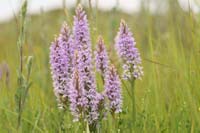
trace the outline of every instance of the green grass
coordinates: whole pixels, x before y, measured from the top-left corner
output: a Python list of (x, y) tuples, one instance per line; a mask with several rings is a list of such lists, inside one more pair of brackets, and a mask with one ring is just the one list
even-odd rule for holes
[[(122, 72), (120, 63), (113, 48), (114, 46), (114, 38), (117, 32), (121, 17), (127, 22), (133, 33), (143, 60), (144, 72), (144, 76), (142, 80), (137, 80), (135, 90), (137, 113), (136, 123), (134, 127), (131, 126), (132, 121), (131, 116), (131, 99), (123, 85), (123, 112), (120, 116), (118, 130), (124, 133), (133, 132), (144, 132), (148, 133), (161, 132), (177, 132), (181, 133), (190, 132), (200, 132), (200, 63), (200, 15), (182, 11), (178, 4), (171, 2), (170, 9), (166, 14), (160, 15), (151, 15), (148, 10), (144, 10), (136, 14), (131, 15), (127, 15), (117, 11), (103, 12), (94, 9), (88, 15), (91, 28), (92, 41), (94, 49), (98, 35), (102, 35), (109, 51), (112, 62), (120, 69), (120, 73)], [(48, 132), (50, 133), (61, 132), (60, 122), (62, 116), (57, 107), (55, 97), (53, 91), (49, 67), (49, 49), (50, 43), (54, 38), (54, 34), (58, 34), (63, 21), (67, 21), (71, 27), (74, 13), (68, 10), (67, 14), (62, 11), (55, 11), (28, 17), (26, 26), (27, 30), (26, 35), (26, 39), (24, 47), (24, 56), (33, 55), (34, 59), (33, 69), (31, 77), (33, 84), (30, 89), (29, 94), (23, 114), (22, 121), (22, 132)], [(0, 133), (17, 132), (17, 115), (15, 101), (15, 95), (17, 87), (17, 69), (19, 65), (19, 59), (17, 49), (17, 42), (19, 27), (14, 20), (4, 24), (0, 24), (0, 63), (6, 62), (9, 66), (10, 70), (9, 88), (5, 83), (5, 75), (0, 81)], [(64, 125), (67, 132), (83, 132), (78, 123), (72, 123), (69, 111), (65, 115), (65, 120)], [(103, 121), (102, 133), (107, 132), (107, 133), (116, 132), (111, 115), (108, 119)]]

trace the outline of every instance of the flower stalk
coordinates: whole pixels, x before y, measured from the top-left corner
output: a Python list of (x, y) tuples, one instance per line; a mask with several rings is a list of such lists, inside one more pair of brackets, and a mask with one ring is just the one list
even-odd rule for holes
[(27, 5), (27, 1), (25, 0), (22, 5), (20, 15), (20, 33), (19, 35), (17, 44), (19, 52), (19, 62), (18, 77), (17, 79), (18, 83), (18, 87), (15, 96), (15, 100), (17, 107), (16, 109), (18, 114), (17, 121), (17, 129), (20, 130), (21, 128), (22, 115), (25, 105), (26, 100), (27, 100), (29, 89), (30, 88), (32, 83), (30, 80), (31, 73), (33, 61), (33, 57), (32, 56), (28, 56), (26, 66), (26, 71), (24, 71), (24, 61), (23, 46), (25, 42), (25, 29), (26, 19)]
[(136, 119), (136, 113), (135, 94), (135, 89), (134, 87), (136, 78), (137, 79), (141, 79), (142, 75), (143, 77), (143, 72), (141, 64), (141, 59), (140, 54), (137, 48), (135, 47), (136, 45), (135, 39), (134, 39), (132, 34), (124, 20), (122, 20), (120, 24), (120, 26), (119, 31), (115, 40), (116, 48), (117, 52), (123, 63), (123, 69), (124, 69), (123, 73), (123, 77), (124, 79), (129, 81), (130, 83), (130, 88), (132, 103), (132, 115), (133, 123), (135, 123)]
[(106, 72), (108, 71), (109, 61), (107, 52), (105, 46), (103, 38), (100, 36), (99, 36), (96, 49), (95, 54), (95, 63), (97, 71), (100, 73), (102, 81), (103, 81), (103, 85), (105, 81), (103, 80), (105, 80)]
[(135, 79), (133, 78), (134, 79), (130, 80), (131, 89), (132, 95), (131, 93), (132, 97), (132, 113), (133, 125), (135, 123), (136, 119), (136, 108), (135, 95)]

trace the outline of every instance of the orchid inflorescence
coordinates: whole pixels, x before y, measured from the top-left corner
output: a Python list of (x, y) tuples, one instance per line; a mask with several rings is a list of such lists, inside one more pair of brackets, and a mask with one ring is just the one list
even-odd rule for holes
[[(71, 32), (70, 28), (65, 22), (61, 29), (60, 34), (51, 45), (50, 50), (50, 59), (51, 73), (53, 81), (54, 92), (57, 98), (58, 102), (59, 108), (64, 109), (69, 108), (73, 117), (75, 121), (83, 120), (88, 122), (90, 126), (91, 125), (96, 123), (102, 118), (100, 114), (104, 113), (109, 112), (113, 115), (122, 111), (122, 104), (121, 83), (120, 78), (114, 65), (110, 64), (109, 57), (102, 37), (98, 37), (97, 46), (95, 52), (95, 63), (96, 69), (102, 77), (103, 82), (104, 90), (103, 92), (98, 92), (96, 83), (95, 78), (95, 72), (93, 67), (93, 63), (90, 34), (89, 30), (89, 26), (86, 13), (80, 5), (76, 9), (76, 16), (74, 16), (73, 31)], [(118, 55), (122, 59), (123, 63), (124, 72), (123, 76), (126, 79), (133, 77), (136, 79), (141, 77), (143, 74), (141, 64), (141, 60), (140, 55), (138, 50), (135, 46), (135, 42), (129, 29), (126, 23), (122, 20), (118, 34), (116, 38), (116, 47)], [(106, 107), (107, 111), (104, 111)]]

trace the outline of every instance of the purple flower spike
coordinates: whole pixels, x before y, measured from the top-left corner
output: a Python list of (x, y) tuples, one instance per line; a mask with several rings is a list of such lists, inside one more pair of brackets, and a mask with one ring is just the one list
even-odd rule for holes
[(73, 32), (75, 40), (75, 45), (79, 55), (78, 62), (78, 69), (81, 79), (80, 78), (82, 87), (87, 91), (88, 91), (91, 89), (95, 89), (96, 86), (95, 85), (94, 77), (91, 71), (92, 69), (92, 68), (91, 45), (90, 37), (87, 17), (85, 13), (85, 12), (80, 5), (79, 5), (76, 10), (76, 15), (74, 18), (74, 27)]
[(85, 98), (85, 94), (84, 90), (81, 90), (80, 85), (80, 79), (79, 74), (77, 70), (78, 69), (76, 69), (73, 74), (73, 77), (72, 77), (70, 89), (68, 91), (69, 95), (70, 107), (71, 112), (74, 118), (74, 121), (78, 121), (79, 119), (84, 117), (84, 112), (88, 105), (88, 101), (86, 97)]
[(73, 121), (78, 121), (81, 113), (80, 111), (82, 107), (79, 107), (78, 109), (78, 100), (80, 93), (79, 77), (78, 72), (79, 71), (75, 70), (72, 77), (70, 89), (68, 90), (69, 98), (70, 106), (70, 110), (74, 118)]
[(58, 106), (63, 109), (65, 108), (67, 103), (68, 97), (67, 89), (69, 88), (69, 81), (71, 77), (72, 73), (72, 67), (73, 69), (72, 62), (74, 49), (73, 46), (72, 36), (70, 35), (70, 31), (68, 26), (65, 24), (64, 24), (61, 30), (61, 33), (59, 37), (55, 39), (50, 48), (50, 59), (51, 71), (53, 82), (54, 91), (58, 101)]
[[(89, 31), (89, 27), (88, 23), (87, 16), (81, 5), (79, 5), (76, 9), (76, 16), (74, 16), (74, 23), (73, 32), (75, 40), (75, 45), (77, 50), (86, 49), (91, 47), (90, 35)], [(91, 52), (90, 50), (87, 52)]]
[(56, 96), (59, 103), (59, 107), (62, 108), (64, 107), (63, 103), (65, 103), (67, 99), (66, 84), (65, 71), (65, 67), (63, 67), (63, 56), (61, 52), (60, 53), (61, 47), (58, 42), (57, 37), (53, 43), (52, 41), (52, 44), (50, 48), (50, 59), (51, 71), (53, 82), (54, 92)]
[(73, 42), (73, 38), (70, 32), (70, 29), (66, 23), (64, 22), (60, 32), (60, 35), (58, 39), (59, 42), (58, 42), (62, 49), (61, 48), (60, 52), (63, 53), (63, 60), (65, 64), (66, 70), (66, 75), (67, 79), (70, 79), (72, 77), (73, 63), (74, 52), (75, 48)]
[(88, 99), (86, 97), (86, 91), (82, 88), (81, 83), (81, 78), (79, 74), (78, 65), (79, 64), (78, 59), (79, 58), (78, 51), (75, 51), (75, 53), (73, 65), (74, 66), (72, 78), (70, 82), (70, 89), (68, 89), (69, 98), (70, 104), (70, 109), (72, 114), (74, 118), (74, 121), (78, 121), (80, 118), (85, 119), (85, 115), (84, 112), (88, 107)]
[(141, 79), (142, 75), (143, 77), (143, 72), (141, 64), (141, 59), (140, 54), (137, 48), (135, 47), (136, 43), (133, 37), (132, 38), (132, 34), (129, 29), (126, 23), (122, 20), (120, 24), (120, 26), (118, 34), (115, 41), (116, 47), (118, 54), (122, 59), (124, 63), (123, 67), (124, 71), (123, 75), (124, 79), (131, 79), (132, 77), (136, 79)]
[(117, 74), (116, 69), (112, 66), (107, 73), (105, 83), (105, 93), (108, 98), (108, 99), (110, 103), (109, 102), (109, 106), (111, 113), (111, 114), (118, 113), (122, 111), (121, 108), (122, 108), (122, 104), (121, 87), (121, 83), (118, 75)]
[(84, 109), (86, 113), (85, 113), (83, 117), (91, 124), (97, 119), (99, 115), (98, 110), (98, 104), (99, 100), (97, 95), (99, 94), (96, 91), (96, 85), (94, 75), (93, 71), (92, 73), (93, 67), (92, 68), (91, 43), (90, 38), (89, 27), (87, 17), (85, 13), (85, 12), (80, 5), (79, 5), (76, 10), (76, 15), (74, 18), (74, 25), (73, 34), (74, 34), (76, 50), (78, 51), (77, 67), (79, 75), (80, 89), (83, 93), (82, 95), (84, 100), (84, 101), (88, 101), (88, 106), (85, 106)]
[(105, 74), (108, 68), (109, 61), (107, 52), (105, 46), (104, 42), (102, 37), (100, 36), (98, 40), (97, 47), (95, 53), (96, 63), (96, 67), (97, 71), (98, 71), (103, 75), (101, 76), (105, 76)]
[[(99, 112), (98, 112), (104, 99), (105, 98), (94, 89), (90, 89), (88, 90), (84, 88), (83, 84), (83, 83), (84, 79), (80, 76), (78, 66), (80, 62), (77, 60), (80, 58), (77, 51), (76, 53), (75, 51), (74, 66), (74, 71), (71, 82), (70, 89), (68, 90), (70, 105), (70, 109), (74, 117), (74, 121), (78, 121), (79, 119), (88, 120), (89, 124), (92, 124), (96, 122), (99, 118)], [(86, 84), (84, 84), (84, 85), (88, 85)]]

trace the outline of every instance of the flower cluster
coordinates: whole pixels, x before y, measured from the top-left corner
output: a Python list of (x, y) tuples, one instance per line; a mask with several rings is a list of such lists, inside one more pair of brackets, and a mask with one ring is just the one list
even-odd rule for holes
[(81, 5), (79, 5), (76, 9), (76, 16), (74, 16), (74, 25), (73, 30), (74, 40), (75, 48), (80, 51), (82, 49), (86, 49), (84, 50), (88, 52), (89, 54), (91, 51), (90, 46), (91, 48), (90, 34), (88, 26), (89, 28), (89, 26), (87, 18), (87, 16)]
[(91, 123), (96, 120), (98, 119), (98, 113), (97, 109), (99, 100), (98, 96), (98, 92), (96, 91), (96, 87), (94, 75), (91, 70), (93, 69), (92, 67), (91, 44), (89, 30), (89, 26), (87, 21), (87, 17), (84, 10), (83, 10), (81, 6), (77, 6), (79, 7), (76, 10), (76, 15), (74, 18), (74, 26), (73, 33), (75, 40), (75, 47), (78, 52), (77, 70), (79, 74), (80, 84), (80, 89), (82, 90), (84, 97), (84, 98), (87, 102), (87, 106), (84, 108), (86, 111), (87, 112), (84, 117), (85, 118), (87, 119), (89, 123)]
[(133, 37), (132, 38), (132, 34), (129, 29), (126, 23), (122, 20), (120, 24), (120, 26), (118, 34), (115, 41), (116, 41), (116, 49), (119, 55), (122, 59), (124, 61), (123, 70), (124, 68), (124, 73), (123, 75), (124, 79), (128, 79), (132, 78), (139, 79), (142, 77), (143, 73), (141, 63), (141, 59), (140, 54), (137, 48), (135, 47), (136, 43)]
[(72, 74), (73, 67), (73, 63), (74, 51), (73, 38), (70, 32), (70, 29), (66, 23), (65, 21), (62, 27), (60, 33), (61, 31), (59, 38), (58, 37), (58, 42), (61, 46), (62, 48), (61, 53), (63, 53), (63, 58), (65, 61), (66, 72), (66, 76), (69, 80), (71, 78)]
[(109, 104), (110, 111), (112, 114), (121, 112), (122, 111), (121, 108), (122, 104), (121, 87), (121, 83), (119, 79), (119, 75), (118, 77), (115, 67), (114, 69), (114, 66), (111, 66), (109, 70), (107, 76), (106, 74), (105, 91), (106, 95), (108, 98), (110, 103)]
[(100, 36), (98, 40), (97, 46), (96, 50), (97, 49), (95, 52), (96, 66), (97, 71), (98, 71), (103, 75), (101, 76), (105, 76), (107, 70), (109, 65), (109, 61), (107, 51), (106, 51), (104, 42), (102, 37)]
[[(86, 13), (81, 6), (78, 6), (76, 10), (76, 17), (74, 15), (73, 32), (71, 33), (69, 28), (65, 22), (61, 29), (60, 34), (51, 45), (50, 50), (50, 59), (51, 71), (53, 82), (54, 91), (59, 103), (59, 107), (64, 108), (69, 104), (69, 108), (73, 116), (75, 121), (83, 120), (88, 122), (90, 126), (96, 126), (97, 122), (102, 118), (102, 114), (106, 112), (103, 111), (108, 108), (112, 114), (119, 113), (122, 111), (122, 104), (121, 85), (119, 77), (114, 66), (109, 67), (109, 60), (105, 45), (102, 37), (99, 37), (97, 44), (97, 48), (95, 52), (95, 63), (97, 71), (101, 74), (104, 80), (104, 91), (100, 93), (97, 89), (93, 64), (91, 42), (88, 22)], [(124, 62), (125, 74), (128, 78), (132, 74), (136, 78), (141, 77), (142, 73), (140, 65), (141, 61), (139, 53), (135, 45), (134, 38), (133, 40), (132, 35), (128, 29), (126, 24), (122, 21), (116, 42), (117, 49), (120, 56)], [(108, 100), (109, 104), (105, 104)]]
[(70, 35), (70, 30), (68, 26), (64, 23), (61, 29), (61, 33), (58, 38), (57, 37), (53, 43), (52, 41), (52, 44), (50, 48), (50, 60), (52, 77), (53, 81), (54, 91), (58, 101), (60, 109), (61, 108), (65, 108), (66, 102), (67, 104), (68, 98), (67, 90), (69, 87), (69, 82), (71, 78), (73, 66), (72, 67), (73, 53), (73, 42), (72, 35)]
[(84, 109), (88, 108), (88, 99), (86, 98), (86, 94), (84, 89), (81, 88), (81, 84), (80, 79), (78, 68), (78, 52), (75, 52), (74, 61), (73, 63), (74, 67), (71, 82), (70, 80), (70, 84), (68, 92), (70, 104), (70, 108), (71, 112), (74, 117), (74, 121), (77, 121), (84, 116), (84, 112), (87, 111)]

